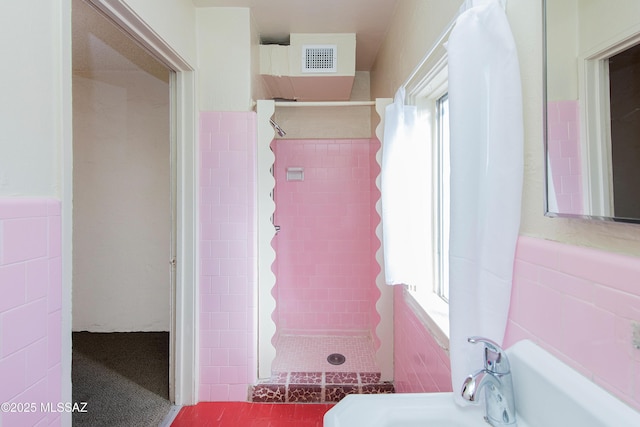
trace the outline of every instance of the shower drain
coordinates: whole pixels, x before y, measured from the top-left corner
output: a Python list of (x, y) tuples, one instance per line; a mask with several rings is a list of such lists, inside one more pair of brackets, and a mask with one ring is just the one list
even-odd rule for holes
[(344, 355), (337, 353), (333, 353), (328, 356), (327, 359), (328, 362), (333, 365), (340, 365), (344, 363), (346, 359)]

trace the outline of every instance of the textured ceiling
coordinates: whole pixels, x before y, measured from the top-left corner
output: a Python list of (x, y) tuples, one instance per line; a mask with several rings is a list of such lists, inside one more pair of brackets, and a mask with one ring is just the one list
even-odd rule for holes
[(192, 0), (197, 7), (215, 6), (220, 7), (249, 7), (254, 21), (262, 38), (268, 40), (287, 40), (289, 33), (356, 33), (356, 69), (360, 71), (370, 71), (380, 46), (384, 38), (398, 0)]

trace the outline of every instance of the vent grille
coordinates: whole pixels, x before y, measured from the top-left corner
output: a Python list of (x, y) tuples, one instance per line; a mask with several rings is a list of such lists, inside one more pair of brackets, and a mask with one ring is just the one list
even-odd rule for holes
[(337, 45), (303, 45), (302, 62), (302, 72), (317, 73), (332, 73), (337, 72)]

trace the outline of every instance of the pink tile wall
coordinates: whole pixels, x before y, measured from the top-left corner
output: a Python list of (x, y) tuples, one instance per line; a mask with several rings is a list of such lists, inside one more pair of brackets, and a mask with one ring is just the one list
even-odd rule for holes
[(451, 391), (451, 369), (448, 355), (436, 341), (425, 326), (423, 321), (418, 318), (413, 309), (406, 303), (403, 286), (394, 286), (394, 382), (396, 391), (402, 393), (441, 392)]
[[(640, 259), (632, 257), (528, 237), (520, 236), (517, 249), (509, 320), (504, 343), (506, 348), (522, 339), (531, 339), (589, 378), (635, 408), (640, 410), (640, 350), (632, 346), (633, 322), (640, 323)], [(394, 350), (396, 390), (402, 392), (438, 391), (447, 390), (450, 372), (448, 359), (410, 307), (405, 303), (401, 287), (395, 289)]]
[(632, 346), (632, 324), (640, 322), (640, 259), (588, 248), (572, 246), (544, 240), (520, 236), (517, 249), (511, 306), (505, 342), (507, 346), (526, 338), (531, 339), (547, 349), (564, 361), (635, 408), (640, 409), (640, 350)]
[(12, 413), (0, 412), (0, 426), (62, 425), (60, 415), (40, 412), (40, 403), (61, 402), (61, 285), (62, 281), (61, 264), (61, 206), (59, 200), (47, 199), (0, 199), (0, 402), (37, 403), (37, 411), (32, 413)]
[[(368, 139), (352, 140), (277, 140), (271, 145), (276, 154), (275, 173), (276, 224), (282, 227), (276, 238), (277, 251), (276, 324), (280, 332), (320, 333), (330, 331), (369, 331), (372, 323), (370, 319), (373, 293), (372, 271), (375, 257), (373, 233), (371, 173), (371, 155), (374, 144)], [(287, 167), (304, 167), (304, 181), (286, 181)]]
[(548, 103), (548, 145), (549, 157), (559, 211), (563, 213), (581, 214), (583, 209), (582, 200), (582, 180), (579, 131), (579, 106), (578, 101), (559, 101)]
[(253, 313), (255, 308), (256, 264), (255, 196), (256, 186), (255, 167), (256, 151), (256, 117), (254, 112), (201, 112), (200, 119), (200, 283), (200, 376), (199, 400), (204, 401), (245, 401), (247, 397), (247, 386), (255, 381), (255, 337)]

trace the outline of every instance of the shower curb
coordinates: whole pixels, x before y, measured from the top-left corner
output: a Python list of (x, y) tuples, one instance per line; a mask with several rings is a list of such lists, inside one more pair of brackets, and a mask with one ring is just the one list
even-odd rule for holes
[(253, 402), (270, 403), (337, 403), (348, 394), (385, 394), (396, 393), (392, 382), (382, 382), (380, 373), (365, 372), (361, 373), (355, 372), (282, 372), (273, 374), (271, 378), (260, 382), (250, 387), (249, 394), (249, 400)]

